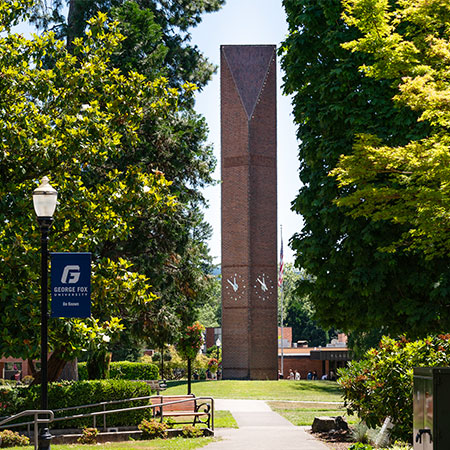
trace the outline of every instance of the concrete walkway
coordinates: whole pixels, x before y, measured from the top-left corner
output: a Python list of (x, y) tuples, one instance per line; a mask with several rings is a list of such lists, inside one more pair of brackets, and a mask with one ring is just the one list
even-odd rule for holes
[(264, 400), (227, 400), (215, 399), (215, 410), (229, 410), (237, 421), (239, 429), (215, 429), (215, 436), (223, 437), (221, 441), (212, 443), (203, 448), (207, 450), (276, 450), (280, 449), (299, 450), (329, 450), (327, 446), (316, 440), (301, 427), (295, 426), (278, 414), (272, 411)]

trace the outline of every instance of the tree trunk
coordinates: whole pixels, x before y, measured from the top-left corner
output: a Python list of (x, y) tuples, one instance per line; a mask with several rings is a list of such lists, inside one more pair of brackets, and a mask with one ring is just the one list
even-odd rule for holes
[(27, 360), (29, 368), (31, 372), (31, 376), (34, 378), (36, 377), (36, 373), (37, 373), (36, 367), (33, 360), (34, 359), (28, 358), (28, 360)]
[(190, 395), (191, 393), (191, 360), (189, 357), (187, 360), (187, 368), (188, 386), (188, 390), (187, 394)]
[(76, 27), (77, 29), (76, 19), (80, 12), (80, 9), (78, 4), (78, 0), (70, 0), (67, 18), (67, 40), (66, 45), (69, 52), (72, 53), (73, 49), (73, 41), (76, 37), (77, 32)]
[(164, 379), (164, 348), (160, 349), (161, 360), (161, 364), (160, 377), (163, 381)]
[[(48, 360), (47, 367), (48, 372), (47, 379), (48, 382), (53, 382), (57, 381), (67, 361), (61, 358), (62, 352), (57, 350), (53, 352)], [(41, 383), (41, 370), (35, 373), (34, 379), (31, 385), (36, 385)]]
[(62, 380), (77, 381), (78, 381), (79, 377), (78, 376), (78, 363), (77, 358), (74, 359), (70, 361), (67, 361), (59, 377), (58, 376), (58, 381)]

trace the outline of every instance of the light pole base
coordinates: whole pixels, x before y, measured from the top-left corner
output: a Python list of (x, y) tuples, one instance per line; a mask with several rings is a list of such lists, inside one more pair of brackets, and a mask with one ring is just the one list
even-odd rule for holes
[(51, 441), (53, 437), (50, 433), (48, 428), (41, 428), (39, 433), (38, 442), (38, 450), (50, 450), (51, 446)]

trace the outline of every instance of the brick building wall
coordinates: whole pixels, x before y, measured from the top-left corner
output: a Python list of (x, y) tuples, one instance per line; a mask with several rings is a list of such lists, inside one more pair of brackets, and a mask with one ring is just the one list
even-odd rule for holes
[(222, 325), (223, 377), (230, 379), (276, 379), (277, 374), (277, 200), (276, 159), (276, 47), (271, 45), (245, 46), (221, 46), (221, 68), (222, 226)]

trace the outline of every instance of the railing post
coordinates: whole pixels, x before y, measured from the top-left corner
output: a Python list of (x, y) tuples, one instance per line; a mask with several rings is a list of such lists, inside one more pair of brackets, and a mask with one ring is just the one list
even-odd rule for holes
[(38, 446), (38, 425), (37, 423), (38, 415), (36, 412), (34, 415), (34, 431), (33, 429), (34, 435), (34, 446), (35, 450), (37, 450)]
[(212, 421), (212, 425), (211, 428), (214, 433), (214, 410), (215, 412), (214, 404), (214, 400), (215, 399), (211, 398), (211, 416), (210, 416)]
[(103, 409), (105, 412), (105, 414), (103, 414), (103, 424), (104, 432), (108, 431), (107, 430), (106, 425), (106, 404), (103, 405)]

